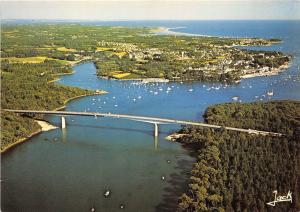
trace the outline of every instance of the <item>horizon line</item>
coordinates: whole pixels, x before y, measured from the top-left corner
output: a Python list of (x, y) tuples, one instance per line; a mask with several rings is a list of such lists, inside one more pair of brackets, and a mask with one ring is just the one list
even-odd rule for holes
[(1, 21), (14, 21), (18, 20), (37, 21), (300, 21), (300, 19), (55, 19), (49, 18), (51, 19), (39, 18), (32, 19), (30, 18), (0, 18)]

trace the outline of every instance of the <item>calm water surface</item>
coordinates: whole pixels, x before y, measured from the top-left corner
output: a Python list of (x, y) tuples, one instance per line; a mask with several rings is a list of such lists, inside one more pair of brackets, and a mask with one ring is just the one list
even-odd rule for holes
[[(181, 126), (166, 125), (160, 126), (160, 135), (156, 141), (153, 136), (153, 126), (149, 124), (105, 118), (77, 117), (67, 117), (67, 129), (63, 130), (59, 129), (37, 135), (25, 143), (16, 147), (2, 156), (2, 211), (89, 211), (93, 205), (98, 211), (119, 211), (121, 204), (125, 206), (124, 211), (172, 211), (176, 204), (176, 199), (185, 189), (186, 177), (194, 160), (185, 149), (176, 143), (166, 141), (164, 137)], [(281, 38), (283, 43), (270, 47), (254, 47), (254, 49), (281, 50), (293, 56), (293, 62), (287, 71), (277, 76), (255, 78), (244, 80), (239, 84), (227, 86), (223, 84), (214, 83), (176, 83), (140, 84), (134, 81), (117, 81), (98, 79), (95, 74), (96, 70), (92, 63), (82, 64), (74, 67), (75, 74), (62, 77), (58, 83), (90, 89), (102, 89), (108, 91), (107, 95), (85, 97), (71, 102), (67, 106), (66, 110), (73, 111), (93, 111), (131, 114), (201, 121), (203, 113), (208, 106), (213, 104), (232, 101), (232, 96), (239, 96), (243, 102), (278, 99), (300, 99), (300, 86), (298, 69), (300, 52), (300, 27), (299, 22), (227, 22), (182, 22), (123, 22), (109, 23), (117, 25), (184, 27), (176, 30), (182, 32), (223, 36)], [(50, 116), (48, 120), (57, 125), (61, 124), (59, 118)], [(104, 198), (103, 194), (107, 188), (112, 191), (109, 198)], [(272, 98), (266, 97), (266, 92), (271, 90), (275, 91)], [(248, 24), (247, 31), (244, 24)], [(160, 179), (164, 176), (165, 180)]]

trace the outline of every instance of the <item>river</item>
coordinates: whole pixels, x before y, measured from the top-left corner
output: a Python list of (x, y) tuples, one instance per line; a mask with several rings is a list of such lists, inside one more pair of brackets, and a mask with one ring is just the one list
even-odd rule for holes
[[(160, 125), (159, 139), (155, 140), (153, 136), (153, 125), (131, 121), (105, 118), (77, 117), (67, 117), (67, 126), (65, 130), (59, 129), (42, 133), (2, 155), (2, 211), (89, 211), (93, 206), (98, 211), (119, 211), (122, 205), (124, 211), (172, 211), (176, 205), (176, 199), (186, 188), (187, 176), (195, 159), (180, 144), (164, 140), (168, 134), (180, 128), (180, 126), (168, 125)], [(276, 76), (254, 78), (242, 80), (239, 84), (227, 85), (216, 83), (157, 83), (141, 84), (134, 81), (121, 81), (100, 79), (95, 75), (96, 71), (94, 64), (90, 63), (81, 64), (74, 67), (75, 74), (63, 76), (57, 83), (91, 89), (102, 89), (108, 91), (107, 95), (90, 96), (74, 100), (67, 104), (66, 110), (73, 111), (90, 111), (118, 113), (200, 121), (203, 113), (209, 105), (232, 101), (232, 97), (238, 96), (242, 102), (259, 101), (266, 101), (278, 99), (300, 99), (300, 82), (298, 66), (300, 65), (299, 38), (299, 27), (293, 34), (294, 21), (289, 25), (278, 22), (264, 25), (270, 30), (260, 29), (260, 24), (250, 22), (249, 27), (258, 28), (249, 31), (247, 36), (257, 36), (263, 33), (262, 37), (278, 37), (283, 39), (283, 43), (274, 46), (258, 48), (283, 51), (293, 56), (293, 61), (288, 71)], [(219, 35), (224, 36), (244, 36), (243, 25), (231, 23), (225, 31), (212, 31), (202, 22), (173, 22), (169, 25), (154, 21), (153, 25), (172, 27), (177, 26), (187, 26), (175, 30), (189, 33)], [(56, 117), (48, 116), (49, 121), (59, 126), (61, 121)], [(112, 194), (106, 199), (103, 194), (108, 188)], [(266, 93), (271, 90), (275, 91), (273, 97), (267, 97)], [(285, 29), (290, 26), (290, 30)]]

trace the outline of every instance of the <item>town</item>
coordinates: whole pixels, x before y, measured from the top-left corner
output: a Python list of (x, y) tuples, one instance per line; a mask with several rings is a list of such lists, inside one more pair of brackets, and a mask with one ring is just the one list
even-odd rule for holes
[[(25, 28), (21, 26), (9, 27), (4, 27), (3, 38), (5, 44), (2, 48), (2, 61), (7, 61), (11, 63), (20, 62), (29, 62), (36, 63), (48, 60), (55, 60), (66, 65), (73, 65), (79, 62), (89, 60), (94, 61), (98, 70), (97, 75), (101, 77), (116, 79), (134, 79), (157, 78), (172, 81), (206, 81), (237, 82), (242, 78), (277, 74), (287, 68), (291, 57), (280, 52), (246, 50), (247, 46), (273, 45), (281, 41), (277, 39), (241, 38), (229, 38), (194, 36), (183, 36), (179, 34), (165, 35), (159, 35), (155, 33), (161, 29), (145, 28), (105, 27), (73, 25), (66, 27), (62, 25), (44, 25), (42, 26), (32, 26)], [(38, 40), (34, 41), (30, 39), (32, 35), (39, 36)], [(21, 44), (17, 47), (13, 46), (14, 40)], [(46, 34), (49, 30), (52, 34)]]

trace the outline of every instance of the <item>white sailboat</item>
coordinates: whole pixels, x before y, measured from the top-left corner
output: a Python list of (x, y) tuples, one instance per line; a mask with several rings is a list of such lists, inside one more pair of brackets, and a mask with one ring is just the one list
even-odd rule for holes
[(274, 94), (273, 89), (272, 91), (268, 91), (267, 94), (269, 96), (273, 96)]

